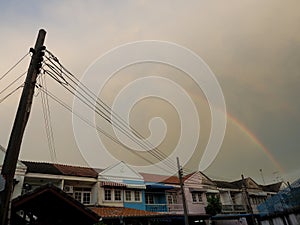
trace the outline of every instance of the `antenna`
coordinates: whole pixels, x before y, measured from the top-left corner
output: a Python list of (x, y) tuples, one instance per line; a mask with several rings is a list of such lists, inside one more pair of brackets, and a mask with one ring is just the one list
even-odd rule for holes
[(264, 186), (265, 184), (265, 180), (263, 174), (263, 170), (261, 169), (259, 169)]

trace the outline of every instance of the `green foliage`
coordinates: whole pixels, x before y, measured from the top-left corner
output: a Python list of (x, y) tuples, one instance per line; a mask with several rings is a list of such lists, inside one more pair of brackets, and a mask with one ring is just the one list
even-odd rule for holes
[(205, 206), (206, 213), (213, 216), (221, 212), (222, 207), (219, 196), (215, 195), (211, 195), (207, 197), (207, 203), (208, 203), (206, 207)]

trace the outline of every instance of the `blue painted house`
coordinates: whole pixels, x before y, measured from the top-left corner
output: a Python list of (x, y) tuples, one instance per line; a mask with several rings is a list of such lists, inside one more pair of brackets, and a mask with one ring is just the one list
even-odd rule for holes
[(111, 166), (99, 173), (98, 178), (100, 184), (98, 196), (99, 201), (98, 202), (99, 205), (121, 207), (138, 209), (142, 210), (146, 210), (145, 201), (145, 192), (146, 186), (143, 178), (140, 174), (123, 162), (121, 161), (116, 164)]
[(173, 186), (162, 184), (164, 183), (159, 183), (148, 182), (146, 183), (145, 198), (145, 203), (146, 209), (147, 211), (158, 212), (168, 212), (168, 207), (166, 195), (166, 191), (170, 190), (174, 188)]

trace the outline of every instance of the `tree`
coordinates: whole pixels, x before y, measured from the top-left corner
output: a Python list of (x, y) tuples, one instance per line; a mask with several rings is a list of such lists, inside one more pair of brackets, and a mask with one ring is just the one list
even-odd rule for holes
[(213, 216), (221, 212), (222, 207), (219, 196), (215, 195), (211, 195), (207, 197), (207, 203), (208, 203), (206, 207), (205, 206), (206, 213), (212, 216)]

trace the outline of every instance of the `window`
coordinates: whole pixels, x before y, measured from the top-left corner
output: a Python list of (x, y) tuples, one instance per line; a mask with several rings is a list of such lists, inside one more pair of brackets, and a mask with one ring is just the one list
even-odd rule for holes
[[(123, 196), (122, 192), (124, 192), (120, 189), (111, 189), (105, 188), (104, 191), (104, 201), (118, 202), (122, 201), (123, 197), (121, 196)], [(125, 197), (126, 199), (126, 196)]]
[(105, 189), (105, 195), (104, 199), (107, 201), (108, 201), (112, 200), (111, 196), (112, 192), (111, 194), (112, 191), (109, 189)]
[(121, 190), (114, 190), (114, 200), (117, 201), (121, 201), (122, 200), (121, 197)]
[(84, 192), (82, 198), (82, 203), (85, 204), (90, 204), (91, 200), (91, 194), (86, 192)]
[(81, 192), (76, 192), (78, 191), (74, 192), (74, 197), (77, 201), (81, 202), (82, 194)]
[(76, 187), (73, 192), (73, 196), (75, 199), (83, 204), (90, 204), (91, 202), (91, 188), (80, 188)]
[(147, 194), (145, 195), (146, 199), (146, 204), (154, 204), (154, 198), (152, 194)]
[(236, 198), (234, 193), (230, 192), (230, 196), (232, 200), (232, 203), (235, 204), (236, 204)]
[(139, 191), (134, 191), (134, 200), (137, 202), (141, 201), (141, 192)]
[(125, 192), (125, 200), (128, 201), (132, 201), (131, 196), (131, 191), (127, 190)]
[(134, 190), (136, 191), (130, 190), (125, 190), (124, 194), (125, 196), (125, 201), (128, 202), (141, 202), (141, 191)]
[(167, 195), (167, 198), (168, 204), (173, 204), (172, 196), (171, 195)]
[(168, 205), (169, 204), (177, 204), (178, 203), (177, 200), (177, 194), (175, 193), (169, 193), (167, 196)]
[(202, 193), (200, 192), (192, 192), (192, 199), (193, 203), (203, 202), (202, 201)]

